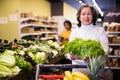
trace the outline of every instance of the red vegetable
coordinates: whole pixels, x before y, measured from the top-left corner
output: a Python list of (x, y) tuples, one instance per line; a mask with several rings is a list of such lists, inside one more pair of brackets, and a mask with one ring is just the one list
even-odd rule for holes
[(64, 77), (64, 75), (39, 75), (39, 77), (44, 78), (54, 78), (63, 79)]

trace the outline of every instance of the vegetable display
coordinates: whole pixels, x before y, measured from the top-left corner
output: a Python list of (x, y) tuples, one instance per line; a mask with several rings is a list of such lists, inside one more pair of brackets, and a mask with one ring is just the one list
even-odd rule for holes
[(37, 64), (46, 64), (55, 57), (62, 55), (63, 55), (63, 51), (62, 53), (63, 47), (60, 46), (57, 42), (53, 42), (52, 40), (37, 42), (33, 42), (33, 41), (28, 43), (27, 41), (21, 40), (23, 41), (19, 41), (17, 45), (17, 41), (13, 41), (16, 43), (10, 45), (9, 49), (4, 49), (4, 51), (0, 52), (0, 80), (6, 80), (4, 79), (12, 77), (14, 76), (20, 73), (20, 72), (24, 72), (27, 71), (28, 73), (33, 70), (35, 69)]

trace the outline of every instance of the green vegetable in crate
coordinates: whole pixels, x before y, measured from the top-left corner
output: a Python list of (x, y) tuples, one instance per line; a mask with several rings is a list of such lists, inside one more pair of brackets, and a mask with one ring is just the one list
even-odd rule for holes
[(67, 43), (65, 46), (65, 51), (63, 52), (68, 53), (69, 53), (77, 55), (84, 59), (88, 57), (95, 56), (104, 55), (105, 53), (100, 43), (101, 42), (98, 42), (94, 40), (84, 40), (80, 38), (76, 38), (76, 39), (72, 41)]
[(15, 64), (15, 57), (13, 55), (4, 53), (2, 54), (0, 54), (0, 64), (8, 67), (13, 67)]

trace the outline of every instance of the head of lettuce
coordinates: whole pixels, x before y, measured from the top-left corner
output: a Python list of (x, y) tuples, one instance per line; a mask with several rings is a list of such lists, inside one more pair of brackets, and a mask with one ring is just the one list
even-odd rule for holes
[(94, 40), (84, 40), (80, 38), (77, 38), (73, 40), (74, 41), (69, 42), (65, 45), (65, 49), (64, 52), (67, 53), (73, 54), (78, 56), (83, 59), (94, 56), (101, 56), (105, 55), (104, 49), (102, 47), (100, 43), (101, 42), (98, 42)]

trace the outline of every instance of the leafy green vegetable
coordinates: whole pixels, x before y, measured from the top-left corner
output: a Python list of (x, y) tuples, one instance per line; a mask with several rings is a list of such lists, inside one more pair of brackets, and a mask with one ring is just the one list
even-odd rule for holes
[(12, 75), (12, 71), (7, 67), (3, 65), (0, 65), (0, 77), (4, 77), (11, 76)]
[(12, 76), (14, 76), (18, 74), (20, 74), (18, 73), (22, 70), (17, 66), (13, 66), (15, 67), (11, 68), (12, 74)]
[(16, 64), (16, 65), (20, 67), (20, 69), (22, 69), (24, 71), (30, 71), (34, 68), (33, 67), (30, 62), (25, 61), (23, 57), (16, 55), (15, 54)]
[(33, 59), (36, 63), (40, 64), (38, 63), (47, 63), (48, 61), (47, 60), (46, 53), (44, 52), (36, 52), (38, 53), (34, 54), (34, 59)]
[(15, 64), (15, 57), (13, 55), (9, 54), (8, 54), (2, 53), (4, 54), (0, 54), (0, 64), (8, 67), (13, 67)]
[(76, 38), (76, 39), (72, 41), (67, 43), (65, 46), (65, 51), (63, 52), (68, 53), (75, 54), (79, 56), (84, 59), (88, 57), (94, 56), (98, 55), (97, 56), (101, 55), (105, 55), (103, 54), (105, 53), (100, 43), (94, 40), (84, 40), (80, 38)]
[(9, 54), (14, 55), (16, 52), (17, 51), (9, 50), (6, 49), (4, 53), (7, 54)]

